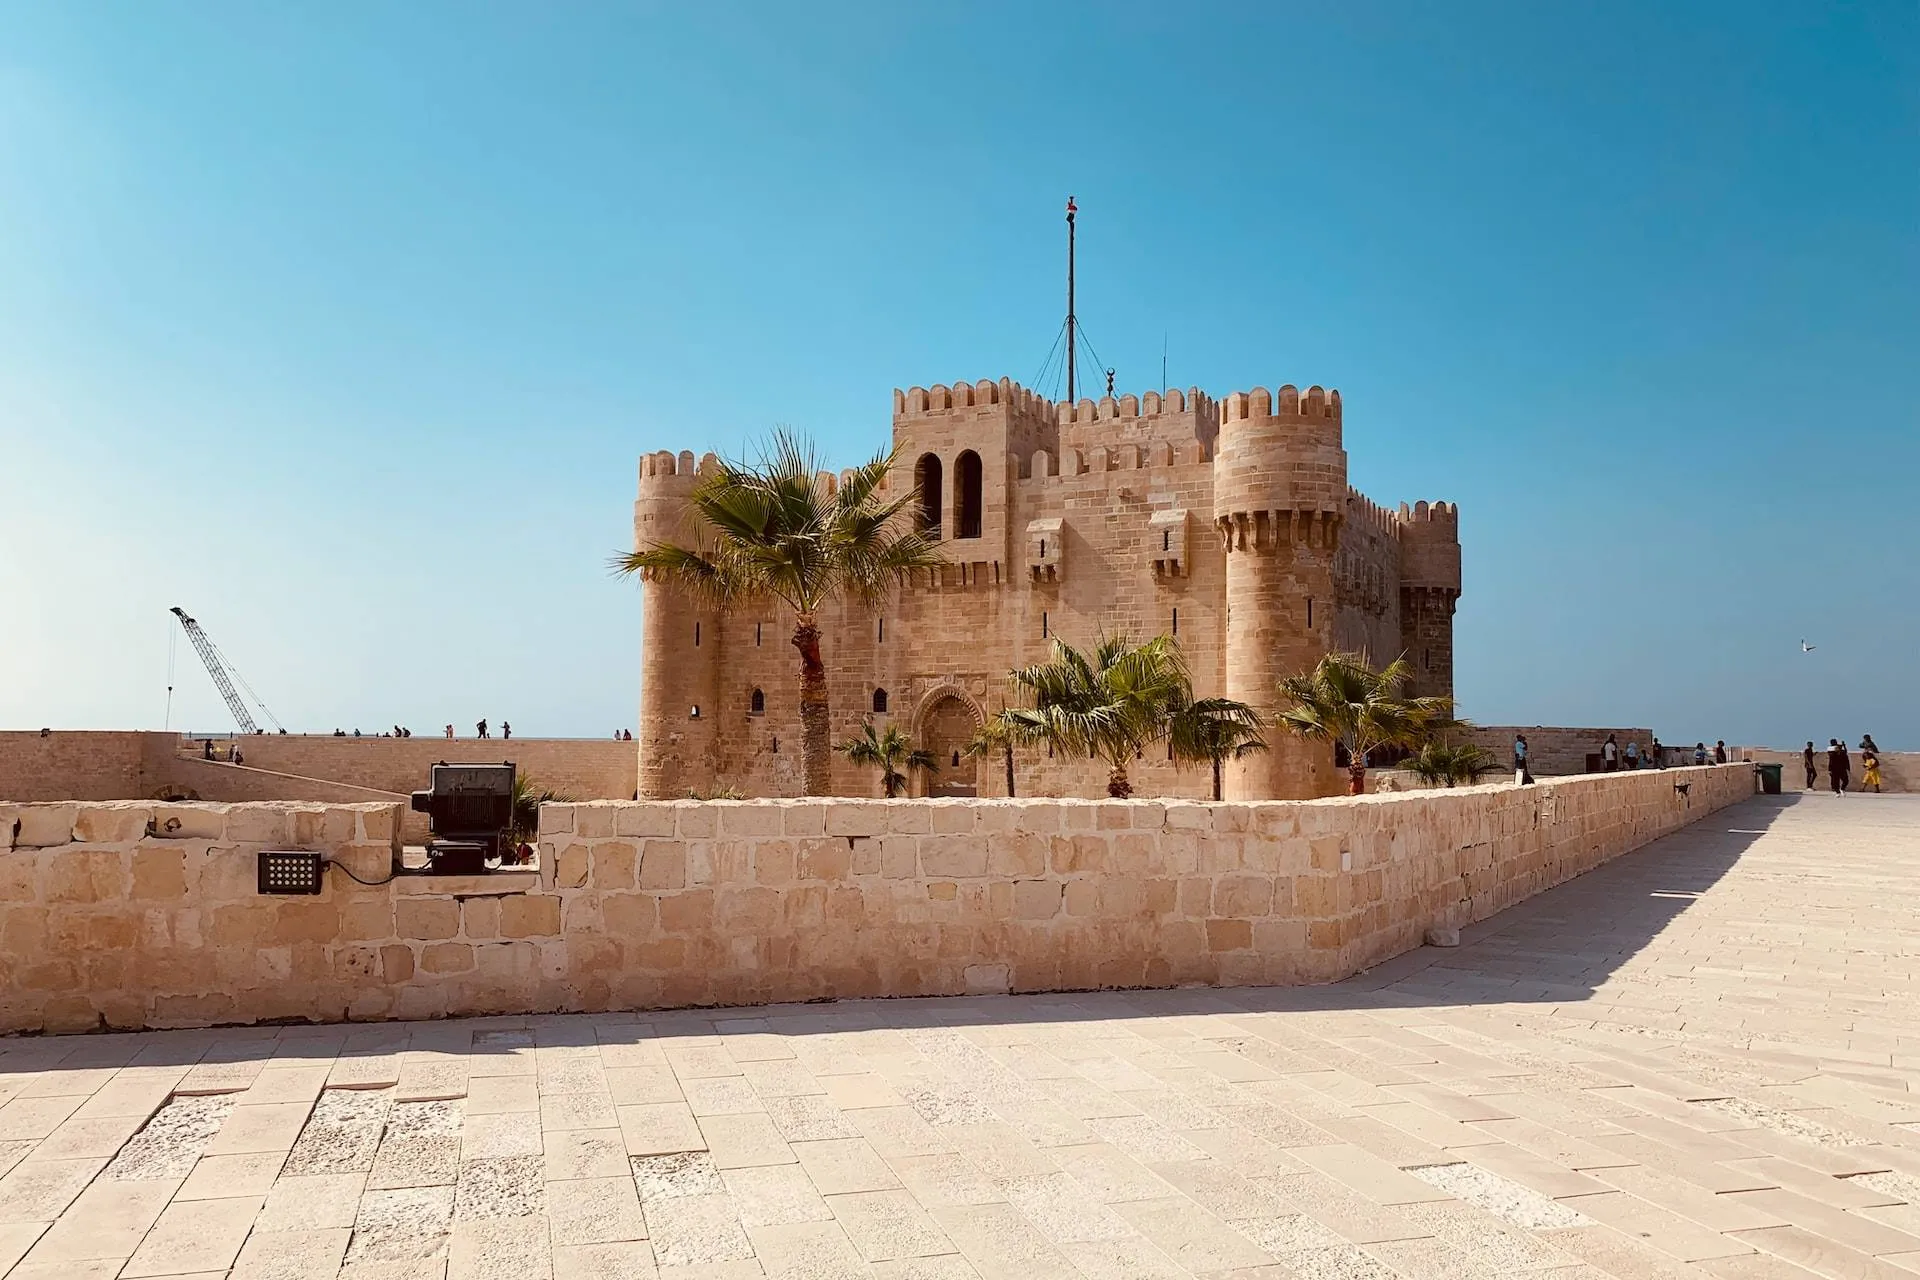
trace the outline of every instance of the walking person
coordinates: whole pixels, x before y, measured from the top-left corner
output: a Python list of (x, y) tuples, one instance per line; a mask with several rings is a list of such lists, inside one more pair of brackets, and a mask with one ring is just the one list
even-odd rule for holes
[(1628, 771), (1637, 771), (1640, 767), (1640, 752), (1636, 741), (1630, 741), (1625, 752), (1625, 766)]
[(1655, 769), (1664, 769), (1664, 756), (1663, 749), (1657, 737), (1653, 736), (1648, 755), (1648, 767)]
[(1805, 790), (1815, 790), (1817, 783), (1817, 774), (1814, 747), (1810, 739), (1806, 744), (1803, 753), (1803, 766), (1805, 773)]
[(444, 737), (448, 740), (453, 740), (455, 736), (454, 726), (450, 723), (444, 726)]
[(1601, 754), (1604, 772), (1614, 772), (1618, 769), (1619, 750), (1615, 735), (1609, 732), (1602, 747)]
[(1882, 790), (1882, 780), (1878, 753), (1870, 736), (1863, 737), (1861, 745), (1861, 755), (1863, 767), (1862, 791), (1872, 791), (1879, 794)]
[(1725, 765), (1728, 761), (1728, 757), (1724, 740), (1717, 740), (1716, 746), (1714, 752), (1714, 763), (1717, 765)]
[(501, 727), (502, 730), (501, 735), (502, 740), (510, 739), (511, 735), (511, 727), (510, 722), (503, 721)]
[(1835, 795), (1844, 794), (1849, 766), (1844, 748), (1837, 739), (1830, 739), (1827, 761), (1830, 788)]
[(1694, 751), (1694, 764), (1697, 766), (1703, 766), (1707, 764), (1708, 756), (1703, 742), (1697, 742)]
[(486, 739), (489, 737), (487, 720), (483, 718), (476, 723), (476, 736), (480, 739)]
[(1524, 734), (1516, 734), (1513, 746), (1514, 765), (1517, 785), (1531, 785), (1534, 781), (1529, 768), (1528, 744)]

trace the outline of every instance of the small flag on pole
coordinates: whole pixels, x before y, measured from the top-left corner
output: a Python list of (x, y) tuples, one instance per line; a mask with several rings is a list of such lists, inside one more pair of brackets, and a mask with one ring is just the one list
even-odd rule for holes
[(1067, 203), (1066, 210), (1067, 216), (1071, 219), (1078, 210), (1073, 197), (1069, 196)]

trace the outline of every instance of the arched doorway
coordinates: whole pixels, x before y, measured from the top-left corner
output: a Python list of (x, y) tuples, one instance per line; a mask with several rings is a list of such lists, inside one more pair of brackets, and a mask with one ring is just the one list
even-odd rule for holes
[(961, 539), (980, 538), (982, 530), (982, 463), (978, 454), (970, 449), (961, 453), (956, 460), (955, 479), (955, 537)]
[(966, 698), (953, 691), (941, 690), (923, 706), (915, 742), (934, 755), (938, 768), (927, 781), (927, 795), (935, 797), (975, 797), (978, 793), (978, 760), (965, 754), (965, 749), (981, 722), (979, 713)]
[(919, 500), (919, 530), (930, 535), (937, 540), (941, 536), (943, 473), (942, 461), (932, 452), (921, 456), (914, 466), (914, 481)]

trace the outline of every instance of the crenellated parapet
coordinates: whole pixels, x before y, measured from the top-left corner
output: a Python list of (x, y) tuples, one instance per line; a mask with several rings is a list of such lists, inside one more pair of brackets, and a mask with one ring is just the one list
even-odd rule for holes
[(1215, 524), (1224, 548), (1230, 552), (1296, 544), (1333, 549), (1347, 511), (1347, 466), (1341, 439), (1340, 393), (1313, 386), (1304, 394), (1287, 384), (1274, 393), (1262, 387), (1229, 395), (1220, 404), (1220, 432), (1215, 467)]
[(1409, 506), (1403, 503), (1398, 514), (1402, 552), (1402, 584), (1404, 588), (1415, 588), (1458, 596), (1461, 588), (1461, 556), (1458, 529), (1458, 509), (1455, 503), (1421, 501)]

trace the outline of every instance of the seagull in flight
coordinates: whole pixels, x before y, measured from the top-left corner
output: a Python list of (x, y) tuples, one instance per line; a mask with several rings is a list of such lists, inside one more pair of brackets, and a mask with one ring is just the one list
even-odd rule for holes
[(1808, 643), (1804, 638), (1801, 642), (1802, 653), (1809, 653), (1815, 650), (1818, 646)]

